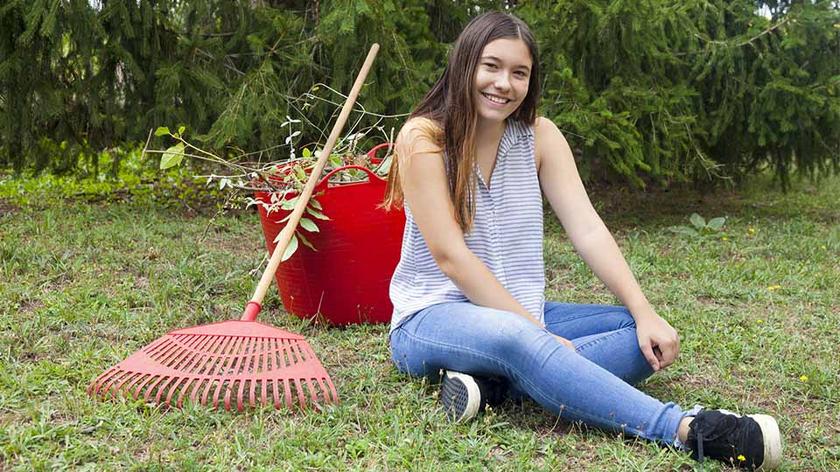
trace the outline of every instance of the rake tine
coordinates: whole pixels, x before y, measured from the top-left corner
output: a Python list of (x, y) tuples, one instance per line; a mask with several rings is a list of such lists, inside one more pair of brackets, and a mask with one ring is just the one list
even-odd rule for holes
[(317, 381), (321, 391), (324, 397), (324, 402), (327, 403), (331, 401), (330, 394), (329, 390), (325, 384), (325, 383), (321, 377), (314, 379)]
[(200, 404), (199, 400), (198, 399), (198, 394), (200, 390), (203, 383), (208, 380), (204, 379), (198, 378), (197, 382), (193, 388), (192, 387), (192, 391), (190, 395), (190, 401), (195, 404)]
[(183, 382), (189, 381), (189, 378), (176, 378), (176, 380), (169, 389), (169, 391), (164, 402), (164, 403), (171, 406), (171, 400), (174, 394), (178, 390), (178, 386)]
[(118, 380), (127, 375), (130, 375), (130, 372), (120, 370), (116, 369), (113, 369), (113, 374), (107, 381), (103, 386), (101, 392), (103, 398), (106, 398), (111, 388)]
[(294, 381), (295, 389), (297, 393), (298, 401), (302, 409), (306, 409), (306, 401), (304, 393), (302, 389), (301, 384), (302, 379), (295, 379)]
[(224, 391), (224, 404), (225, 410), (231, 411), (231, 394), (237, 382), (236, 380), (230, 380), (227, 385)]
[(310, 398), (312, 403), (316, 410), (321, 410), (322, 408), (318, 401), (317, 394), (311, 383), (313, 379), (306, 379), (304, 381), (311, 396)]
[(213, 354), (212, 359), (208, 367), (210, 369), (205, 373), (212, 376), (221, 375), (223, 372), (223, 365), (226, 361), (226, 356), (228, 349), (231, 344), (235, 343), (235, 339), (231, 337), (222, 338), (222, 342), (219, 346), (217, 351)]
[(162, 365), (171, 366), (184, 352), (183, 346), (175, 339), (171, 339), (166, 348), (161, 350), (155, 360)]
[(292, 363), (296, 364), (305, 362), (305, 360), (302, 355), (302, 354), (298, 348), (299, 343), (296, 341), (290, 341), (289, 345), (289, 349), (291, 354), (290, 359), (294, 359)]
[(144, 350), (149, 357), (158, 361), (168, 353), (175, 346), (168, 335)]
[(200, 403), (206, 405), (209, 392), (211, 388), (215, 381), (216, 380), (212, 378), (208, 378), (203, 392), (200, 401)]
[(110, 374), (112, 372), (113, 368), (106, 370), (95, 379), (91, 383), (88, 387), (87, 392), (89, 395), (93, 395), (98, 394), (98, 391), (101, 385), (107, 378)]
[(137, 400), (139, 397), (142, 390), (151, 382), (157, 377), (150, 374), (145, 377), (145, 379), (141, 382), (139, 382), (132, 396), (133, 399)]
[[(247, 368), (246, 356), (252, 342), (252, 338), (245, 338), (240, 345), (238, 350), (233, 353), (235, 357), (231, 368), (233, 375), (238, 376)], [(242, 411), (241, 399), (241, 395), (245, 380), (239, 379), (239, 390), (236, 397), (238, 411)], [(230, 389), (226, 392), (225, 399), (225, 405), (226, 409), (230, 409), (230, 399), (232, 391), (235, 386), (235, 380)]]
[(180, 392), (176, 401), (176, 405), (178, 408), (182, 408), (184, 399), (187, 395), (188, 392), (198, 379), (190, 378), (187, 382), (182, 388)]
[(148, 387), (143, 397), (145, 402), (149, 402), (151, 395), (156, 389), (158, 384), (167, 378), (164, 376), (155, 376), (155, 381), (150, 385)]
[(284, 340), (280, 340), (274, 339), (273, 341), (274, 347), (273, 352), (274, 368), (275, 370), (282, 369), (286, 365), (285, 358), (286, 355), (285, 350), (285, 345)]
[(271, 371), (271, 353), (270, 355), (271, 347), (271, 340), (269, 339), (264, 340), (265, 352), (264, 368), (263, 375), (264, 377), (261, 384), (262, 390), (262, 401), (267, 404), (270, 403), (268, 396), (268, 382), (269, 382), (267, 374)]
[(203, 352), (206, 346), (211, 342), (210, 337), (196, 337), (197, 338), (202, 338), (194, 347), (192, 355), (185, 359), (181, 365), (177, 366), (178, 370), (188, 373), (192, 372), (199, 364), (199, 359), (203, 358), (204, 354)]
[(134, 377), (131, 381), (122, 386), (121, 389), (124, 393), (125, 396), (131, 396), (130, 392), (133, 387), (140, 382), (146, 378), (147, 374), (138, 371), (138, 375)]
[(176, 357), (177, 361), (170, 363), (170, 367), (186, 372), (189, 372), (188, 368), (197, 357), (201, 354), (201, 350), (200, 350), (207, 341), (206, 337), (194, 336), (190, 336), (181, 338), (183, 342), (182, 352), (180, 358)]
[(282, 406), (281, 401), (281, 396), (279, 395), (278, 388), (278, 382), (276, 379), (271, 382), (272, 383), (272, 387), (274, 404), (275, 409), (281, 409)]
[(292, 400), (293, 399), (289, 383), (292, 381), (288, 379), (283, 379), (284, 391), (284, 395), (286, 407), (290, 410), (293, 409)]
[[(242, 338), (235, 338), (233, 345), (225, 355), (225, 359), (222, 365), (222, 370), (219, 375), (227, 375), (231, 365), (236, 362), (235, 357), (242, 342)], [(218, 408), (218, 402), (222, 387), (225, 385), (226, 381), (222, 379), (219, 383), (214, 393), (213, 406)], [(227, 380), (228, 385), (225, 396), (225, 409), (229, 411), (229, 390), (231, 386), (232, 380)]]
[(215, 355), (221, 344), (225, 343), (225, 338), (218, 336), (210, 336), (211, 340), (208, 342), (208, 346), (200, 359), (198, 369), (196, 372), (197, 375), (208, 375), (212, 374), (211, 367), (217, 357)]
[(175, 378), (173, 377), (163, 377), (167, 379), (163, 384), (157, 387), (157, 393), (154, 400), (155, 403), (160, 403), (161, 398), (166, 390), (168, 385), (170, 385)]
[(140, 350), (144, 352), (151, 357), (153, 357), (155, 352), (164, 344), (168, 342), (169, 336), (165, 336), (154, 341)]
[(249, 404), (252, 408), (256, 406), (255, 395), (256, 385), (258, 381), (256, 378), (252, 379), (250, 383), (249, 394)]

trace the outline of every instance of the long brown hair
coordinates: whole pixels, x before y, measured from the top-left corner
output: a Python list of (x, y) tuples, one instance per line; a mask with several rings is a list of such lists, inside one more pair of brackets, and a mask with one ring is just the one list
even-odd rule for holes
[[(489, 12), (473, 18), (459, 35), (450, 53), (447, 65), (442, 75), (412, 112), (408, 119), (419, 117), (430, 119), (437, 129), (426, 130), (428, 136), (444, 149), (450, 194), (455, 210), (456, 221), (465, 233), (471, 229), (475, 212), (475, 185), (476, 145), (475, 140), (477, 120), (472, 91), (474, 78), (481, 53), (487, 44), (501, 38), (523, 39), (531, 54), (532, 64), (528, 93), (519, 107), (509, 117), (531, 125), (535, 122), (540, 90), (540, 74), (538, 48), (532, 32), (522, 20), (510, 14), (501, 12)], [(403, 193), (400, 183), (399, 160), (398, 152), (393, 158), (389, 176), (384, 207), (388, 209), (403, 202)]]

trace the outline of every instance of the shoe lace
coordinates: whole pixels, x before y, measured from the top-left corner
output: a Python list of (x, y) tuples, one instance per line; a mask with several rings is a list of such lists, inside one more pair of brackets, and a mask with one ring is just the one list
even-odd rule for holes
[(696, 449), (698, 457), (698, 462), (703, 462), (705, 459), (703, 445), (704, 438), (702, 430), (695, 430), (696, 440)]

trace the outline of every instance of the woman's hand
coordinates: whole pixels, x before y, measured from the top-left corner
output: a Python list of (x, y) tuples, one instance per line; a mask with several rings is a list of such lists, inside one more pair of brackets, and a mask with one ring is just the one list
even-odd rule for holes
[(642, 352), (654, 371), (658, 371), (671, 365), (679, 354), (679, 336), (675, 329), (666, 321), (651, 310), (635, 317), (638, 342)]

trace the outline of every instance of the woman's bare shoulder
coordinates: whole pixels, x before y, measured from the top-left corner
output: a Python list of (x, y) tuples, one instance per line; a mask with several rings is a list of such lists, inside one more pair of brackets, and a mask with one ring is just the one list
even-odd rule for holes
[(412, 117), (403, 125), (398, 137), (411, 138), (423, 137), (434, 140), (439, 139), (442, 134), (442, 129), (439, 123), (427, 117)]
[(437, 122), (431, 119), (424, 117), (413, 117), (404, 124), (399, 133), (396, 142), (397, 152), (406, 157), (411, 154), (418, 153), (441, 152), (442, 132), (441, 128)]
[(553, 121), (543, 116), (538, 116), (535, 121), (534, 126), (534, 131), (535, 139), (551, 134), (559, 132), (559, 130), (556, 125)]

